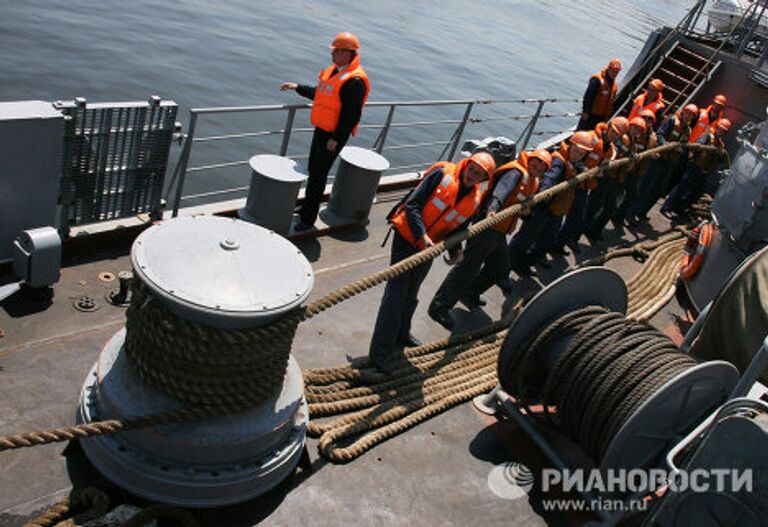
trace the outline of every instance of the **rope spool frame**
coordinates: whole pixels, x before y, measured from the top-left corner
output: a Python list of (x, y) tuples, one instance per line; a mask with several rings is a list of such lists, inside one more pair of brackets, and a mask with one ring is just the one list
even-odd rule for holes
[[(581, 308), (583, 320), (604, 316), (610, 319), (610, 308), (614, 308), (613, 318), (619, 322), (626, 308), (626, 285), (615, 272), (604, 268), (585, 268), (573, 272), (552, 283), (529, 302), (510, 328), (499, 355), (498, 374), (501, 385), (516, 401), (504, 397), (502, 407), (519, 422), (531, 416), (528, 404), (537, 403), (557, 361), (575, 338), (575, 333), (559, 332), (557, 327), (548, 327), (557, 319), (567, 319), (568, 313)], [(696, 365), (668, 379), (646, 379), (652, 394), (624, 420), (613, 437), (601, 434), (602, 454), (599, 459), (591, 455), (602, 470), (622, 468), (647, 468), (694, 426), (726, 400), (739, 378), (737, 370), (726, 361), (714, 361)], [(544, 437), (528, 423), (523, 428), (558, 467), (567, 467)], [(535, 339), (549, 340), (537, 356), (525, 357), (525, 350)], [(618, 401), (617, 407), (625, 414), (634, 401)], [(544, 413), (555, 424), (559, 416), (548, 412)], [(605, 344), (606, 339), (593, 339), (592, 344)], [(532, 378), (520, 378), (527, 371), (533, 372)], [(671, 342), (666, 346), (676, 348)]]

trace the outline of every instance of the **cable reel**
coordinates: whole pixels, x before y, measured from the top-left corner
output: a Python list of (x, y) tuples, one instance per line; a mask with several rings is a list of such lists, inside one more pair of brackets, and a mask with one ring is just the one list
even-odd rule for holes
[(617, 273), (601, 266), (573, 271), (550, 284), (529, 302), (512, 325), (501, 349), (498, 362), (498, 378), (504, 390), (524, 405), (542, 404), (548, 421), (577, 442), (601, 469), (630, 469), (656, 466), (664, 453), (683, 436), (724, 402), (738, 381), (739, 375), (735, 367), (726, 361), (712, 361), (699, 364), (691, 357), (680, 352), (669, 338), (646, 324), (626, 319), (627, 291), (625, 283)]

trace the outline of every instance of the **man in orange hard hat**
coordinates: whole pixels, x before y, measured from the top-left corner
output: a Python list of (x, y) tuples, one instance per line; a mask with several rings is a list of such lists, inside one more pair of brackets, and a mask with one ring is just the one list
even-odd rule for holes
[[(394, 232), (390, 264), (394, 264), (424, 249), (442, 241), (452, 234), (468, 227), (470, 218), (479, 210), (487, 187), (484, 183), (495, 171), (495, 161), (488, 152), (479, 152), (457, 163), (439, 162), (429, 168), (414, 191), (392, 211), (390, 219)], [(431, 260), (388, 281), (381, 302), (369, 350), (370, 361), (381, 373), (389, 373), (393, 370), (390, 360), (397, 345), (413, 347), (421, 344), (410, 332), (411, 321), (417, 305), (419, 289), (431, 266)], [(449, 256), (445, 261), (450, 265), (459, 263), (464, 255), (460, 245), (449, 250)]]
[[(627, 169), (623, 177), (624, 195), (611, 220), (617, 228), (621, 229), (631, 208), (635, 205), (638, 198), (640, 180), (651, 160), (659, 160), (659, 154), (651, 154), (652, 156), (635, 163)], [(630, 132), (633, 154), (640, 154), (657, 146), (657, 138), (653, 128), (655, 117), (648, 109), (641, 111), (641, 117), (630, 120)], [(645, 123), (640, 133), (639, 122)]]
[(727, 103), (726, 95), (718, 94), (713, 99), (711, 104), (707, 107), (701, 110), (699, 114), (698, 119), (689, 137), (689, 142), (695, 142), (705, 133), (709, 131), (714, 131), (716, 125), (718, 120), (724, 117), (724, 108)]
[[(459, 300), (471, 309), (485, 304), (480, 295), (498, 280), (507, 276), (509, 272), (509, 265), (506, 236), (514, 232), (518, 217), (513, 215), (467, 241), (463, 260), (451, 269), (431, 301), (428, 311), (430, 317), (447, 329), (452, 330), (454, 323), (449, 311)], [(476, 222), (495, 215), (500, 211), (515, 204), (523, 202), (535, 194), (541, 177), (551, 164), (552, 158), (548, 151), (541, 149), (532, 152), (522, 151), (516, 159), (497, 168), (491, 178), (492, 190), (487, 193), (482, 206), (473, 219)]]
[(352, 33), (342, 32), (335, 37), (331, 45), (331, 55), (333, 64), (320, 72), (317, 86), (301, 85), (291, 82), (285, 82), (280, 85), (280, 90), (294, 90), (300, 95), (313, 100), (310, 119), (315, 128), (308, 163), (309, 176), (304, 200), (299, 213), (300, 220), (295, 226), (295, 231), (304, 231), (312, 228), (316, 221), (330, 168), (351, 134), (355, 135), (370, 88), (368, 76), (360, 64), (359, 52), (360, 44), (358, 38)]
[[(672, 179), (676, 185), (685, 168), (687, 157), (682, 149), (669, 153), (661, 159), (651, 160), (644, 174), (640, 177), (638, 197), (628, 214), (630, 223), (636, 224), (642, 222), (648, 221), (648, 212), (659, 199), (666, 196), (671, 189), (670, 183)], [(688, 104), (674, 115), (667, 118), (656, 131), (657, 145), (660, 146), (672, 142), (686, 143), (698, 116), (699, 110), (695, 104)]]
[[(587, 201), (584, 223), (582, 232), (587, 233), (589, 237), (595, 237), (591, 230), (608, 202), (615, 202), (620, 192), (620, 184), (614, 172), (608, 170), (598, 179), (590, 180), (597, 183), (590, 191)], [(612, 161), (617, 158), (626, 157), (630, 151), (629, 144), (625, 137), (629, 129), (629, 120), (622, 116), (616, 116), (610, 120), (608, 124), (599, 122), (595, 129), (598, 139), (602, 144), (603, 154), (597, 165)], [(570, 244), (572, 250), (578, 253), (578, 244)], [(608, 207), (612, 213), (616, 205)], [(588, 163), (594, 153), (588, 154)]]
[(661, 209), (662, 214), (668, 216), (672, 213), (679, 215), (685, 214), (693, 203), (702, 195), (706, 187), (707, 176), (713, 174), (720, 162), (727, 159), (727, 153), (725, 148), (724, 137), (731, 127), (731, 121), (726, 118), (719, 118), (715, 127), (698, 138), (694, 144), (714, 146), (716, 150), (711, 149), (691, 152), (686, 169), (679, 183), (673, 188)]
[(617, 83), (616, 79), (622, 67), (619, 59), (613, 58), (603, 70), (591, 76), (583, 97), (582, 106), (582, 113), (576, 130), (593, 130), (597, 123), (608, 120), (613, 112), (613, 106), (617, 92)]
[(663, 82), (659, 79), (651, 79), (643, 93), (634, 99), (632, 108), (628, 117), (630, 121), (635, 117), (639, 117), (641, 112), (646, 109), (652, 111), (656, 117), (657, 123), (662, 116), (662, 112), (665, 106), (663, 99)]
[[(533, 276), (536, 272), (530, 267), (541, 262), (554, 245), (563, 219), (569, 212), (575, 196), (575, 188), (555, 195), (548, 203), (543, 203), (533, 208), (532, 216), (528, 217), (509, 244), (510, 268), (520, 276)], [(552, 154), (552, 165), (542, 177), (539, 187), (539, 193), (560, 183), (571, 179), (586, 169), (584, 162), (586, 155), (594, 149), (596, 137), (593, 131), (577, 131), (567, 142), (562, 142), (558, 150)]]
[[(603, 239), (602, 232), (609, 220), (614, 220), (619, 226), (623, 223), (617, 216), (617, 212), (625, 197), (625, 188), (627, 178), (632, 176), (637, 165), (633, 164), (627, 167), (611, 171), (601, 183), (601, 188), (605, 188), (604, 195), (600, 196), (599, 207), (595, 207), (596, 213), (590, 217), (585, 229), (585, 234), (592, 242)], [(636, 117), (628, 121), (627, 133), (621, 139), (622, 144), (617, 157), (632, 156), (644, 150), (647, 130), (646, 121), (640, 117)]]

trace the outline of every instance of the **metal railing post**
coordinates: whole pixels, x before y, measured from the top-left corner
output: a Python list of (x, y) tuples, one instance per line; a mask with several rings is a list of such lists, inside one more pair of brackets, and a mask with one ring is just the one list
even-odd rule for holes
[(198, 115), (194, 110), (190, 110), (190, 123), (187, 138), (179, 161), (178, 172), (178, 179), (172, 212), (172, 217), (177, 217), (183, 191), (186, 176), (186, 172), (194, 139), (195, 129)]
[(450, 162), (453, 158), (457, 149), (472, 110), (475, 102), (471, 102), (467, 104), (467, 106), (463, 118), (456, 131), (454, 135), (454, 139), (450, 150), (448, 155), (446, 159)]
[(293, 126), (293, 124), (296, 112), (296, 108), (289, 108), (287, 116), (283, 134), (282, 143), (280, 149), (280, 156), (285, 156), (287, 153), (289, 143)]
[(384, 146), (393, 118), (396, 107), (393, 103), (390, 107), (384, 126), (374, 143), (372, 147), (377, 153), (381, 154), (383, 150)]
[(541, 99), (538, 103), (537, 108), (529, 123), (527, 132), (520, 148), (519, 147), (519, 151), (525, 150), (532, 135), (538, 120), (543, 108), (545, 101)]

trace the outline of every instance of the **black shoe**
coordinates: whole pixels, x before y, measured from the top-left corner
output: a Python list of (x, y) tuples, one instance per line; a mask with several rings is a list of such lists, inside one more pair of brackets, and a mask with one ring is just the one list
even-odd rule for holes
[(587, 233), (586, 235), (589, 240), (593, 242), (596, 241), (601, 241), (605, 240), (601, 233)]
[(439, 306), (431, 305), (428, 310), (428, 314), (433, 320), (437, 322), (446, 329), (450, 331), (454, 328), (455, 324), (452, 318), (448, 309)]
[(488, 303), (478, 295), (468, 295), (460, 298), (460, 302), (464, 304), (468, 308), (471, 310), (485, 306)]
[(574, 254), (579, 254), (582, 252), (578, 242), (569, 242), (567, 245)]
[(511, 295), (513, 291), (513, 284), (510, 278), (507, 276), (497, 281), (496, 284), (501, 290), (504, 295), (507, 296)]
[(294, 226), (294, 232), (305, 232), (310, 230), (314, 228), (314, 225), (305, 223), (303, 221), (299, 220)]
[(559, 246), (554, 248), (549, 252), (554, 256), (566, 256), (570, 255), (570, 251), (563, 246)]
[(548, 270), (552, 268), (552, 264), (548, 261), (546, 259), (542, 259), (541, 261), (536, 264), (537, 265), (544, 269), (546, 269)]
[(422, 342), (417, 338), (410, 333), (406, 338), (398, 338), (397, 345), (407, 347), (418, 347), (422, 345)]
[(527, 267), (513, 268), (513, 271), (517, 274), (522, 277), (534, 277), (538, 274), (536, 270), (529, 266), (525, 266)]
[(385, 375), (391, 375), (394, 371), (389, 359), (370, 356), (369, 359), (370, 364), (379, 372)]

